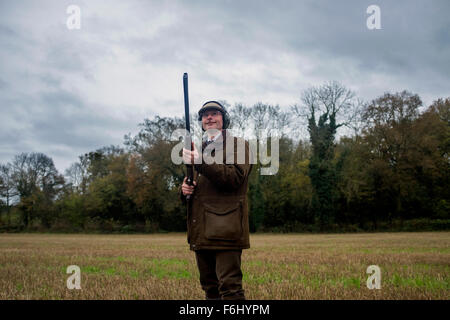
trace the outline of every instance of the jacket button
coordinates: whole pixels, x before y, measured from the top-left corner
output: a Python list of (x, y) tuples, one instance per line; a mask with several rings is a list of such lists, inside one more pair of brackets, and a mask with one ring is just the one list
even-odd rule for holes
[(197, 220), (193, 219), (193, 223), (197, 222), (195, 221)]

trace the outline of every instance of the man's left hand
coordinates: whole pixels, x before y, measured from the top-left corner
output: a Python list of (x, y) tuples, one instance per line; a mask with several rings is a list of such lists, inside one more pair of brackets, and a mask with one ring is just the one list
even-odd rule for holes
[(183, 148), (183, 160), (185, 164), (190, 164), (199, 163), (199, 158), (200, 160), (199, 154), (193, 143), (192, 144), (192, 148), (193, 150), (191, 151), (187, 149)]

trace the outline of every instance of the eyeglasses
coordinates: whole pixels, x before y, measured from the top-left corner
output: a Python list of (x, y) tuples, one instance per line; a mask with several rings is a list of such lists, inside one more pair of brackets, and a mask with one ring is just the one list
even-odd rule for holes
[(220, 114), (220, 112), (218, 111), (204, 111), (206, 112), (202, 113), (202, 118), (206, 118), (210, 115), (212, 116), (216, 116)]

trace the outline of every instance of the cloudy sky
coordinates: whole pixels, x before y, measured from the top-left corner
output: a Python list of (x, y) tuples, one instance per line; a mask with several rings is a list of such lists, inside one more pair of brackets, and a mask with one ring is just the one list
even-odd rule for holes
[[(207, 100), (225, 100), (232, 105), (242, 103), (250, 106), (258, 102), (277, 104), (284, 108), (299, 102), (302, 91), (313, 85), (318, 85), (330, 80), (336, 80), (353, 90), (364, 100), (370, 100), (388, 91), (394, 92), (406, 89), (420, 95), (426, 105), (438, 98), (450, 96), (450, 1), (382, 0), (329, 1), (322, 0), (300, 1), (225, 0), (221, 1), (137, 1), (101, 0), (41, 1), (1, 0), (0, 9), (0, 163), (5, 163), (21, 152), (43, 152), (52, 158), (61, 173), (82, 154), (107, 145), (122, 145), (124, 134), (137, 132), (139, 122), (157, 116), (183, 116), (182, 74), (189, 72), (190, 103), (194, 110)], [(370, 15), (365, 11), (372, 3), (380, 7), (381, 29), (368, 30), (366, 22)], [(77, 5), (81, 11), (81, 28), (72, 30), (67, 28), (68, 5)]]

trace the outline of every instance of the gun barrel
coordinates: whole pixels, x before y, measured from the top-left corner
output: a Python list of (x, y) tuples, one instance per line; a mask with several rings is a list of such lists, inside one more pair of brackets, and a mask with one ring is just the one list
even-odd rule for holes
[(188, 133), (188, 136), (186, 136), (185, 143), (185, 148), (191, 150), (191, 146), (190, 127), (190, 123), (189, 106), (188, 85), (188, 74), (184, 72), (183, 78), (184, 98), (185, 111), (185, 115), (186, 129)]
[[(189, 107), (188, 86), (188, 74), (184, 72), (183, 79), (184, 96), (185, 112), (185, 116), (186, 128), (187, 134), (185, 138), (185, 149), (193, 150), (192, 149), (190, 131), (190, 124)], [(193, 185), (193, 166), (191, 165), (186, 165), (187, 167), (187, 182), (189, 185)], [(190, 198), (190, 196), (187, 196), (188, 201)]]

